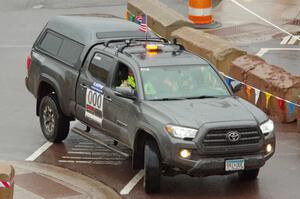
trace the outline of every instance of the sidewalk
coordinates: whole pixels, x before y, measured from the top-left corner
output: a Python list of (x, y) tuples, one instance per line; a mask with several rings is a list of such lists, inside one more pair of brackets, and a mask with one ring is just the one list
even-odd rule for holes
[(12, 164), (16, 171), (15, 184), (14, 199), (52, 199), (56, 198), (63, 199), (119, 199), (122, 198), (113, 190), (102, 183), (94, 180), (90, 178), (66, 169), (61, 168), (49, 165), (32, 162), (10, 162), (0, 161), (0, 163)]

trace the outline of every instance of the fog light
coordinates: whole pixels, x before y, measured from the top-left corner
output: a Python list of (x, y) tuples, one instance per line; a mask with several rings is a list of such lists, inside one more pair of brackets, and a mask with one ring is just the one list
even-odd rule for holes
[(270, 144), (269, 143), (266, 147), (266, 152), (268, 153), (272, 152), (272, 145)]
[(188, 149), (181, 149), (179, 155), (180, 153), (180, 157), (185, 158), (185, 159), (190, 158), (191, 154), (191, 151)]

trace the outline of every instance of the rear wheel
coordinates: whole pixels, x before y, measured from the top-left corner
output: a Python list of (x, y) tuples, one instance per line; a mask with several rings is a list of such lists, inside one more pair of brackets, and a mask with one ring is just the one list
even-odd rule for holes
[(68, 136), (70, 123), (66, 116), (63, 114), (61, 110), (56, 96), (54, 95), (49, 95), (42, 98), (39, 109), (39, 113), (40, 123), (43, 134), (48, 141), (57, 143), (62, 141)]
[(160, 155), (159, 150), (155, 141), (153, 140), (149, 140), (145, 142), (144, 159), (144, 169), (145, 173), (144, 180), (144, 189), (146, 193), (152, 193), (159, 192), (160, 190), (160, 176), (161, 172)]
[(240, 179), (245, 180), (253, 180), (257, 179), (259, 172), (260, 169), (255, 169), (253, 170), (249, 170), (241, 171), (238, 173), (240, 178)]

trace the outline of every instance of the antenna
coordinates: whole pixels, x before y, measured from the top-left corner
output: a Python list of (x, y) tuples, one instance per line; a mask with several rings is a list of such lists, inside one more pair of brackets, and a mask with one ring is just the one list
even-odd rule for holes
[(148, 19), (147, 15), (145, 15), (146, 21), (146, 41), (148, 38)]

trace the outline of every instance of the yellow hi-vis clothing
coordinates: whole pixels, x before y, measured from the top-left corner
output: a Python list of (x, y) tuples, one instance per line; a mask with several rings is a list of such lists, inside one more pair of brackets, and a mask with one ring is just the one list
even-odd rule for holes
[(135, 89), (136, 86), (134, 77), (132, 76), (128, 76), (128, 83), (131, 87), (131, 88)]
[(135, 84), (135, 80), (133, 76), (128, 76), (128, 79), (121, 82), (123, 83), (119, 86), (122, 87), (129, 87), (129, 86), (133, 89), (135, 89), (136, 85)]

